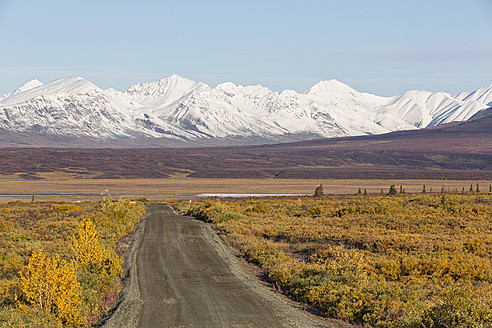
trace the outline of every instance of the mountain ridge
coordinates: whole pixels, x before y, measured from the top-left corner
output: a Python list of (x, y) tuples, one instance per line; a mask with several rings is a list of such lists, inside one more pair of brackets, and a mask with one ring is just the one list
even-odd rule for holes
[(4, 175), (21, 179), (43, 179), (47, 171), (79, 178), (165, 178), (169, 177), (214, 178), (323, 179), (435, 179), (443, 181), (450, 179), (492, 180), (492, 111), (484, 110), (481, 116), (465, 122), (454, 122), (427, 129), (398, 131), (385, 134), (310, 140), (291, 143), (233, 146), (182, 148), (159, 148), (149, 147), (117, 149), (107, 147), (96, 150), (92, 147), (78, 148), (63, 147), (57, 148), (37, 148), (19, 147), (3, 148), (0, 163)]
[[(492, 104), (492, 84), (475, 91), (455, 94), (413, 90), (391, 97), (384, 97), (360, 92), (337, 80), (320, 81), (303, 93), (290, 90), (275, 92), (263, 86), (237, 86), (231, 82), (222, 83), (213, 88), (202, 82), (196, 82), (175, 74), (154, 82), (138, 83), (122, 92), (111, 89), (102, 90), (91, 82), (80, 77), (68, 77), (44, 83), (34, 80), (0, 98), (0, 129), (3, 135), (14, 133), (34, 136), (43, 135), (49, 144), (50, 135), (54, 140), (87, 139), (87, 143), (126, 143), (130, 146), (154, 143), (159, 146), (269, 143), (317, 138), (380, 134), (395, 131), (425, 128), (455, 121), (465, 121)], [(25, 142), (29, 144), (28, 136)]]

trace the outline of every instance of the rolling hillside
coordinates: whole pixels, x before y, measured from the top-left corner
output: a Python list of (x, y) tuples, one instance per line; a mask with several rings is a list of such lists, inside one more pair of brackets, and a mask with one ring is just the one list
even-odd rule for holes
[(30, 179), (42, 177), (46, 172), (56, 172), (80, 178), (161, 178), (176, 175), (203, 178), (325, 178), (373, 178), (466, 179), (492, 179), (492, 114), (465, 122), (453, 123), (429, 129), (397, 132), (381, 135), (311, 140), (301, 142), (254, 146), (157, 149), (61, 149), (39, 148), (4, 148), (0, 154), (0, 171), (4, 176), (18, 174), (18, 177)]

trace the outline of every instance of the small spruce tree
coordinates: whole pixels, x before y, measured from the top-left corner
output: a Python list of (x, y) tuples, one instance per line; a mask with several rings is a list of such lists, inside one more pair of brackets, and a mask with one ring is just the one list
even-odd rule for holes
[(315, 197), (320, 197), (324, 196), (324, 193), (322, 184), (321, 184), (315, 189), (314, 196)]
[(489, 193), (492, 192), (492, 185), (489, 185)]
[(388, 195), (396, 195), (397, 193), (397, 189), (396, 191), (395, 185), (391, 185), (389, 189)]
[(364, 190), (364, 194), (362, 195), (367, 196), (367, 192), (365, 188)]
[(404, 193), (403, 190), (402, 184), (401, 186), (400, 184), (400, 189), (399, 193), (402, 194)]
[(381, 194), (384, 194), (384, 191), (382, 187), (381, 190)]
[(441, 190), (441, 194), (444, 194), (444, 188), (442, 185)]
[(425, 185), (423, 185), (422, 192), (424, 195), (426, 193), (426, 189)]
[(476, 192), (480, 192), (479, 188), (479, 184), (477, 182), (476, 187)]
[(357, 194), (358, 192), (359, 196), (361, 193), (361, 189), (359, 186)]
[(470, 188), (470, 192), (473, 192), (473, 186), (471, 183)]

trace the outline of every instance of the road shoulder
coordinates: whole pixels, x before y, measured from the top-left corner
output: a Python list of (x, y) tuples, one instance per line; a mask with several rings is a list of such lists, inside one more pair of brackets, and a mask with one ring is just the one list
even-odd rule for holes
[(142, 303), (138, 280), (137, 264), (137, 252), (144, 234), (146, 219), (148, 215), (144, 216), (134, 232), (128, 246), (128, 248), (123, 257), (123, 270), (124, 274), (123, 283), (123, 287), (119, 295), (115, 305), (108, 315), (100, 324), (94, 327), (111, 328), (134, 328), (138, 327)]

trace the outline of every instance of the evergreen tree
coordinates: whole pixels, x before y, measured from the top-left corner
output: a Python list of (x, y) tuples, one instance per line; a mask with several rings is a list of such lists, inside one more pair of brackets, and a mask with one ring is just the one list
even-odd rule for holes
[(489, 192), (492, 192), (492, 185), (489, 185)]
[(391, 185), (389, 189), (388, 195), (396, 195), (397, 193), (397, 189), (396, 191), (395, 185)]
[(477, 182), (476, 187), (476, 192), (479, 192), (479, 185)]
[(364, 191), (364, 196), (367, 196), (367, 192), (365, 188)]
[(445, 193), (444, 192), (444, 188), (442, 185), (441, 190), (441, 194)]
[(359, 196), (361, 193), (361, 188), (359, 186), (358, 191)]
[(423, 185), (422, 192), (424, 195), (426, 193), (426, 189), (425, 185)]
[(400, 189), (399, 193), (402, 194), (404, 193), (403, 190), (402, 184), (401, 186), (400, 184)]
[(324, 196), (323, 187), (321, 183), (315, 190), (314, 197), (320, 197)]
[(470, 188), (470, 192), (473, 192), (473, 186), (471, 183)]

